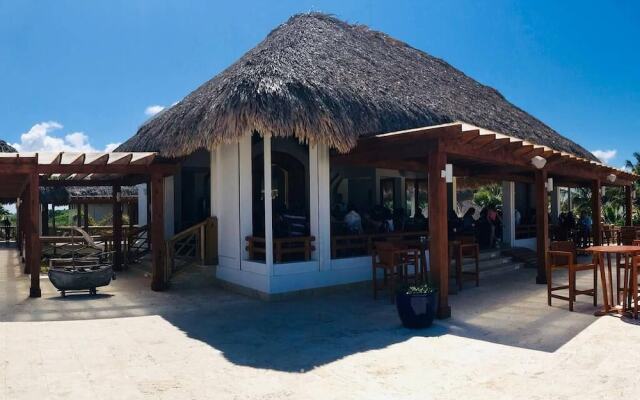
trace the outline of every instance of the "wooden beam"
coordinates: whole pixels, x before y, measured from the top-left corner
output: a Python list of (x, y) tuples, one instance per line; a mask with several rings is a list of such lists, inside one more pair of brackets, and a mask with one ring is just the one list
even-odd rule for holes
[(542, 169), (535, 172), (535, 193), (537, 236), (537, 269), (536, 284), (547, 284), (546, 270), (547, 260), (546, 254), (547, 250), (547, 243), (549, 239), (548, 208), (548, 195), (546, 187), (547, 177), (547, 173), (546, 169)]
[(633, 186), (629, 185), (625, 187), (625, 226), (633, 226), (633, 207), (632, 194)]
[(151, 175), (151, 211), (152, 215), (151, 224), (151, 231), (152, 275), (151, 289), (155, 291), (161, 291), (166, 289), (167, 285), (165, 278), (165, 269), (164, 248), (165, 244), (164, 231), (164, 179), (161, 174), (157, 173)]
[(113, 213), (112, 217), (113, 223), (113, 239), (114, 261), (114, 269), (121, 272), (123, 263), (122, 244), (122, 205), (119, 200), (121, 189), (120, 185), (112, 185), (112, 206)]
[(445, 180), (441, 176), (441, 171), (444, 170), (447, 162), (446, 154), (440, 150), (429, 152), (428, 159), (428, 198), (429, 232), (430, 240), (429, 245), (430, 267), (432, 272), (431, 277), (438, 289), (439, 299), (439, 304), (437, 312), (437, 318), (448, 318), (452, 315), (448, 301), (449, 279), (448, 235), (447, 220), (447, 186)]
[(39, 198), (39, 176), (34, 172), (30, 177), (29, 186), (29, 204), (28, 208), (29, 212), (28, 216), (29, 236), (29, 267), (31, 278), (30, 293), (29, 297), (41, 297), (40, 280), (41, 247), (40, 243), (39, 230), (40, 203)]
[(144, 165), (95, 164), (89, 164), (71, 165), (65, 164), (63, 165), (38, 165), (38, 172), (42, 174), (64, 174), (69, 175), (74, 173), (83, 174), (97, 173), (126, 175), (133, 174), (148, 175), (152, 173), (160, 174), (165, 176), (170, 175), (176, 170), (177, 166), (173, 164), (154, 164), (150, 166)]

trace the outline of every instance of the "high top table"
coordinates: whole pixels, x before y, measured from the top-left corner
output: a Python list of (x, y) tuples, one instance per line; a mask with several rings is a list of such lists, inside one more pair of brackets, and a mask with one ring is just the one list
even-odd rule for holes
[[(627, 297), (627, 290), (633, 288), (628, 288), (628, 280), (625, 272), (625, 277), (623, 297), (623, 306), (618, 305), (618, 292), (614, 298), (612, 280), (611, 259), (611, 255), (615, 254), (625, 258), (626, 266), (630, 266), (634, 256), (640, 255), (640, 246), (617, 245), (615, 246), (592, 246), (585, 249), (585, 251), (591, 253), (596, 267), (600, 270), (601, 282), (603, 297), (604, 307), (593, 314), (599, 316), (605, 315), (611, 313), (620, 313), (624, 312), (624, 302)], [(605, 253), (607, 256), (607, 268), (605, 268), (604, 259)], [(637, 283), (631, 286), (637, 287)], [(611, 294), (611, 301), (608, 299)]]

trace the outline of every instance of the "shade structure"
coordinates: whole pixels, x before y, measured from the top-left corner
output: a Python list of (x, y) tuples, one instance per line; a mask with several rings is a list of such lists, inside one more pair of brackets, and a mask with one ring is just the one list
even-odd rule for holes
[[(156, 154), (148, 152), (136, 153), (29, 153), (18, 152), (14, 153), (0, 153), (0, 191), (3, 197), (17, 199), (20, 224), (20, 233), (17, 243), (25, 255), (25, 271), (31, 274), (30, 296), (40, 297), (39, 277), (40, 271), (40, 241), (39, 237), (40, 197), (39, 187), (58, 187), (73, 186), (102, 187), (110, 185), (114, 212), (118, 214), (122, 213), (121, 196), (117, 195), (122, 185), (130, 186), (151, 181), (162, 181), (164, 177), (172, 175), (176, 169), (175, 165), (156, 158)], [(152, 240), (151, 245), (157, 255), (153, 260), (153, 271), (160, 276), (154, 278), (153, 290), (162, 290), (166, 285), (164, 270), (165, 263), (163, 258), (164, 236), (163, 211), (162, 204), (152, 204), (157, 220), (151, 220)], [(117, 241), (122, 240), (118, 233), (114, 233), (114, 249), (118, 252), (121, 247)], [(121, 215), (113, 215), (117, 225), (121, 223)], [(122, 259), (122, 254), (115, 254), (116, 262)]]

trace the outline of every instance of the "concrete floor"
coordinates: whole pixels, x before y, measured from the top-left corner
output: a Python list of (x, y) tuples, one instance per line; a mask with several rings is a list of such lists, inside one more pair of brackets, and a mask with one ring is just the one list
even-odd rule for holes
[(527, 269), (492, 278), (451, 298), (453, 318), (424, 331), (409, 331), (400, 327), (394, 307), (385, 300), (372, 301), (368, 287), (307, 298), (266, 303), (218, 289), (211, 283), (209, 270), (194, 269), (179, 275), (172, 290), (161, 294), (149, 291), (149, 278), (136, 269), (120, 274), (117, 280), (94, 297), (81, 294), (60, 298), (43, 275), (43, 298), (28, 299), (28, 278), (21, 274), (14, 251), (0, 248), (0, 399), (432, 399), (573, 399), (636, 398), (640, 392), (640, 380), (637, 373), (640, 329), (635, 322), (614, 317), (593, 318), (590, 298), (584, 297), (572, 314), (564, 301), (548, 308), (545, 287), (533, 284), (535, 272)]

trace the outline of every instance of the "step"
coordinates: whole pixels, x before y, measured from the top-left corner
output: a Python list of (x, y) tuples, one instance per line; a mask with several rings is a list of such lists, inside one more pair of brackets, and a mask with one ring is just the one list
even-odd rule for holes
[[(503, 256), (494, 258), (486, 259), (480, 259), (479, 264), (479, 270), (485, 269), (489, 269), (497, 266), (501, 266), (516, 262), (518, 262), (511, 257), (507, 256)], [(475, 266), (475, 260), (471, 259), (464, 258), (462, 264), (463, 268), (471, 268)], [(455, 261), (450, 265), (455, 266)]]
[(492, 268), (486, 269), (480, 269), (480, 281), (487, 277), (497, 276), (498, 275), (515, 271), (525, 268), (525, 263), (521, 262), (511, 262), (513, 263), (497, 266)]

